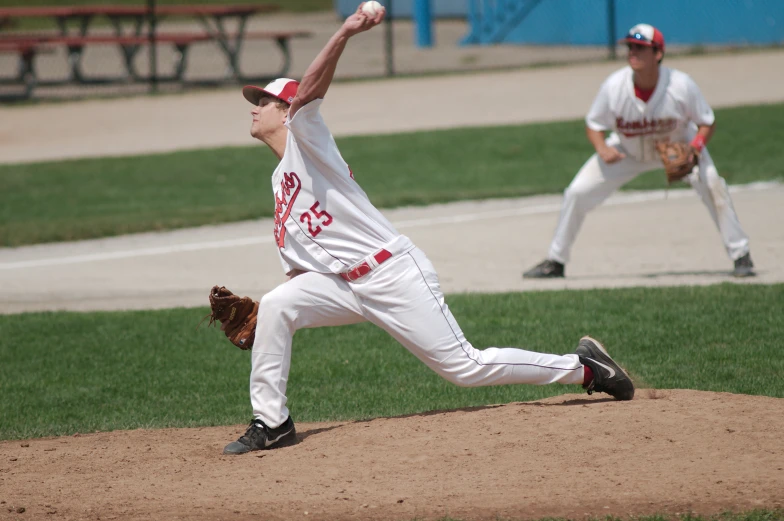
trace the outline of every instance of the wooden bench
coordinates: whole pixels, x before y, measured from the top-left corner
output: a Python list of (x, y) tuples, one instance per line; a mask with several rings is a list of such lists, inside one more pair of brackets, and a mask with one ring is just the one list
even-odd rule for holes
[[(68, 81), (83, 84), (137, 81), (148, 81), (137, 72), (134, 62), (136, 56), (141, 48), (151, 44), (150, 36), (130, 36), (101, 35), (77, 36), (50, 34), (24, 34), (11, 36), (0, 36), (0, 52), (16, 52), (19, 56), (19, 74), (16, 81), (23, 80), (33, 86), (39, 84), (34, 65), (34, 58), (39, 52), (50, 51), (59, 46), (67, 48), (70, 75)], [(177, 53), (174, 73), (169, 76), (157, 76), (158, 81), (183, 81), (187, 66), (188, 51), (193, 43), (215, 41), (222, 45), (229, 62), (229, 68), (225, 78), (239, 80), (243, 78), (239, 71), (238, 60), (242, 42), (248, 39), (255, 40), (265, 39), (274, 41), (284, 57), (279, 72), (269, 77), (281, 77), (286, 75), (291, 64), (291, 55), (289, 43), (292, 38), (310, 37), (312, 33), (305, 31), (259, 31), (243, 33), (241, 42), (235, 35), (228, 35), (237, 42), (233, 47), (217, 40), (215, 35), (204, 32), (194, 33), (156, 33), (155, 38), (156, 43), (173, 45)], [(91, 45), (117, 45), (122, 52), (125, 75), (119, 78), (89, 77), (82, 72), (82, 60), (85, 47)]]
[(16, 53), (19, 57), (16, 77), (7, 78), (1, 78), (0, 83), (5, 84), (21, 84), (24, 89), (23, 94), (18, 97), (25, 98), (30, 96), (38, 81), (34, 66), (34, 57), (38, 54), (45, 52), (53, 52), (55, 47), (45, 42), (34, 42), (26, 41), (12, 42), (0, 41), (0, 53)]

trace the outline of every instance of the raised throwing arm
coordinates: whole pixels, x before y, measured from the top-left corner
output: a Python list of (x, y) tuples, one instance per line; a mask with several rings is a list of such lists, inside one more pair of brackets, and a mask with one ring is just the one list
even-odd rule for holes
[(338, 61), (344, 49), (349, 38), (357, 34), (368, 30), (382, 22), (386, 13), (384, 9), (371, 18), (362, 11), (363, 2), (353, 14), (347, 18), (342, 26), (331, 38), (306, 71), (299, 86), (297, 94), (291, 104), (289, 113), (292, 118), (301, 107), (314, 100), (324, 97), (332, 81)]

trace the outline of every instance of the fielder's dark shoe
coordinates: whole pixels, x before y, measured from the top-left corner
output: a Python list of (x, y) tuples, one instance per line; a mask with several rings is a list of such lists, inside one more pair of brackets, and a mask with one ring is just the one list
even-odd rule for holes
[(274, 429), (268, 428), (261, 420), (255, 419), (251, 422), (249, 427), (243, 436), (236, 441), (229, 444), (225, 447), (223, 453), (233, 455), (246, 453), (251, 451), (268, 449), (291, 445), (297, 443), (296, 433), (294, 424), (290, 416), (281, 426)]
[(565, 277), (565, 266), (561, 263), (550, 259), (546, 259), (535, 267), (523, 273), (523, 278), (550, 278)]
[(744, 277), (755, 276), (755, 272), (753, 270), (754, 266), (749, 253), (748, 253), (740, 258), (734, 261), (734, 265), (733, 276), (738, 277)]
[(595, 392), (604, 392), (619, 400), (631, 400), (634, 395), (634, 387), (631, 380), (623, 369), (612, 360), (601, 343), (590, 337), (585, 336), (580, 341), (576, 351), (581, 363), (591, 369), (594, 377), (590, 383), (583, 385), (589, 395)]

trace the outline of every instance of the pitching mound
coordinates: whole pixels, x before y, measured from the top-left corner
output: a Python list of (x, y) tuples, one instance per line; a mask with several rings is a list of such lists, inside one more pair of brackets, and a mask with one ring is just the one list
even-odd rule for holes
[(200, 520), (247, 519), (251, 516), (266, 520), (317, 519), (433, 519), (447, 515), (463, 519), (536, 518), (545, 516), (628, 515), (686, 512), (708, 514), (722, 511), (781, 507), (784, 502), (784, 399), (680, 390), (640, 390), (633, 402), (614, 402), (601, 395), (568, 395), (546, 400), (354, 422), (298, 424), (300, 442), (297, 446), (233, 457), (221, 455), (222, 447), (243, 433), (245, 426), (190, 429), (138, 430), (0, 443), (0, 519), (91, 519)]

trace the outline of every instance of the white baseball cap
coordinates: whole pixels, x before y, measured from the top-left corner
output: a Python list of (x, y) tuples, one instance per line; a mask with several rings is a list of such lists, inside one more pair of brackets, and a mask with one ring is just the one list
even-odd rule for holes
[(299, 85), (298, 81), (288, 78), (278, 78), (267, 85), (263, 88), (249, 85), (244, 87), (242, 91), (244, 97), (254, 105), (258, 105), (260, 99), (262, 95), (268, 95), (285, 102), (291, 104), (297, 92)]

